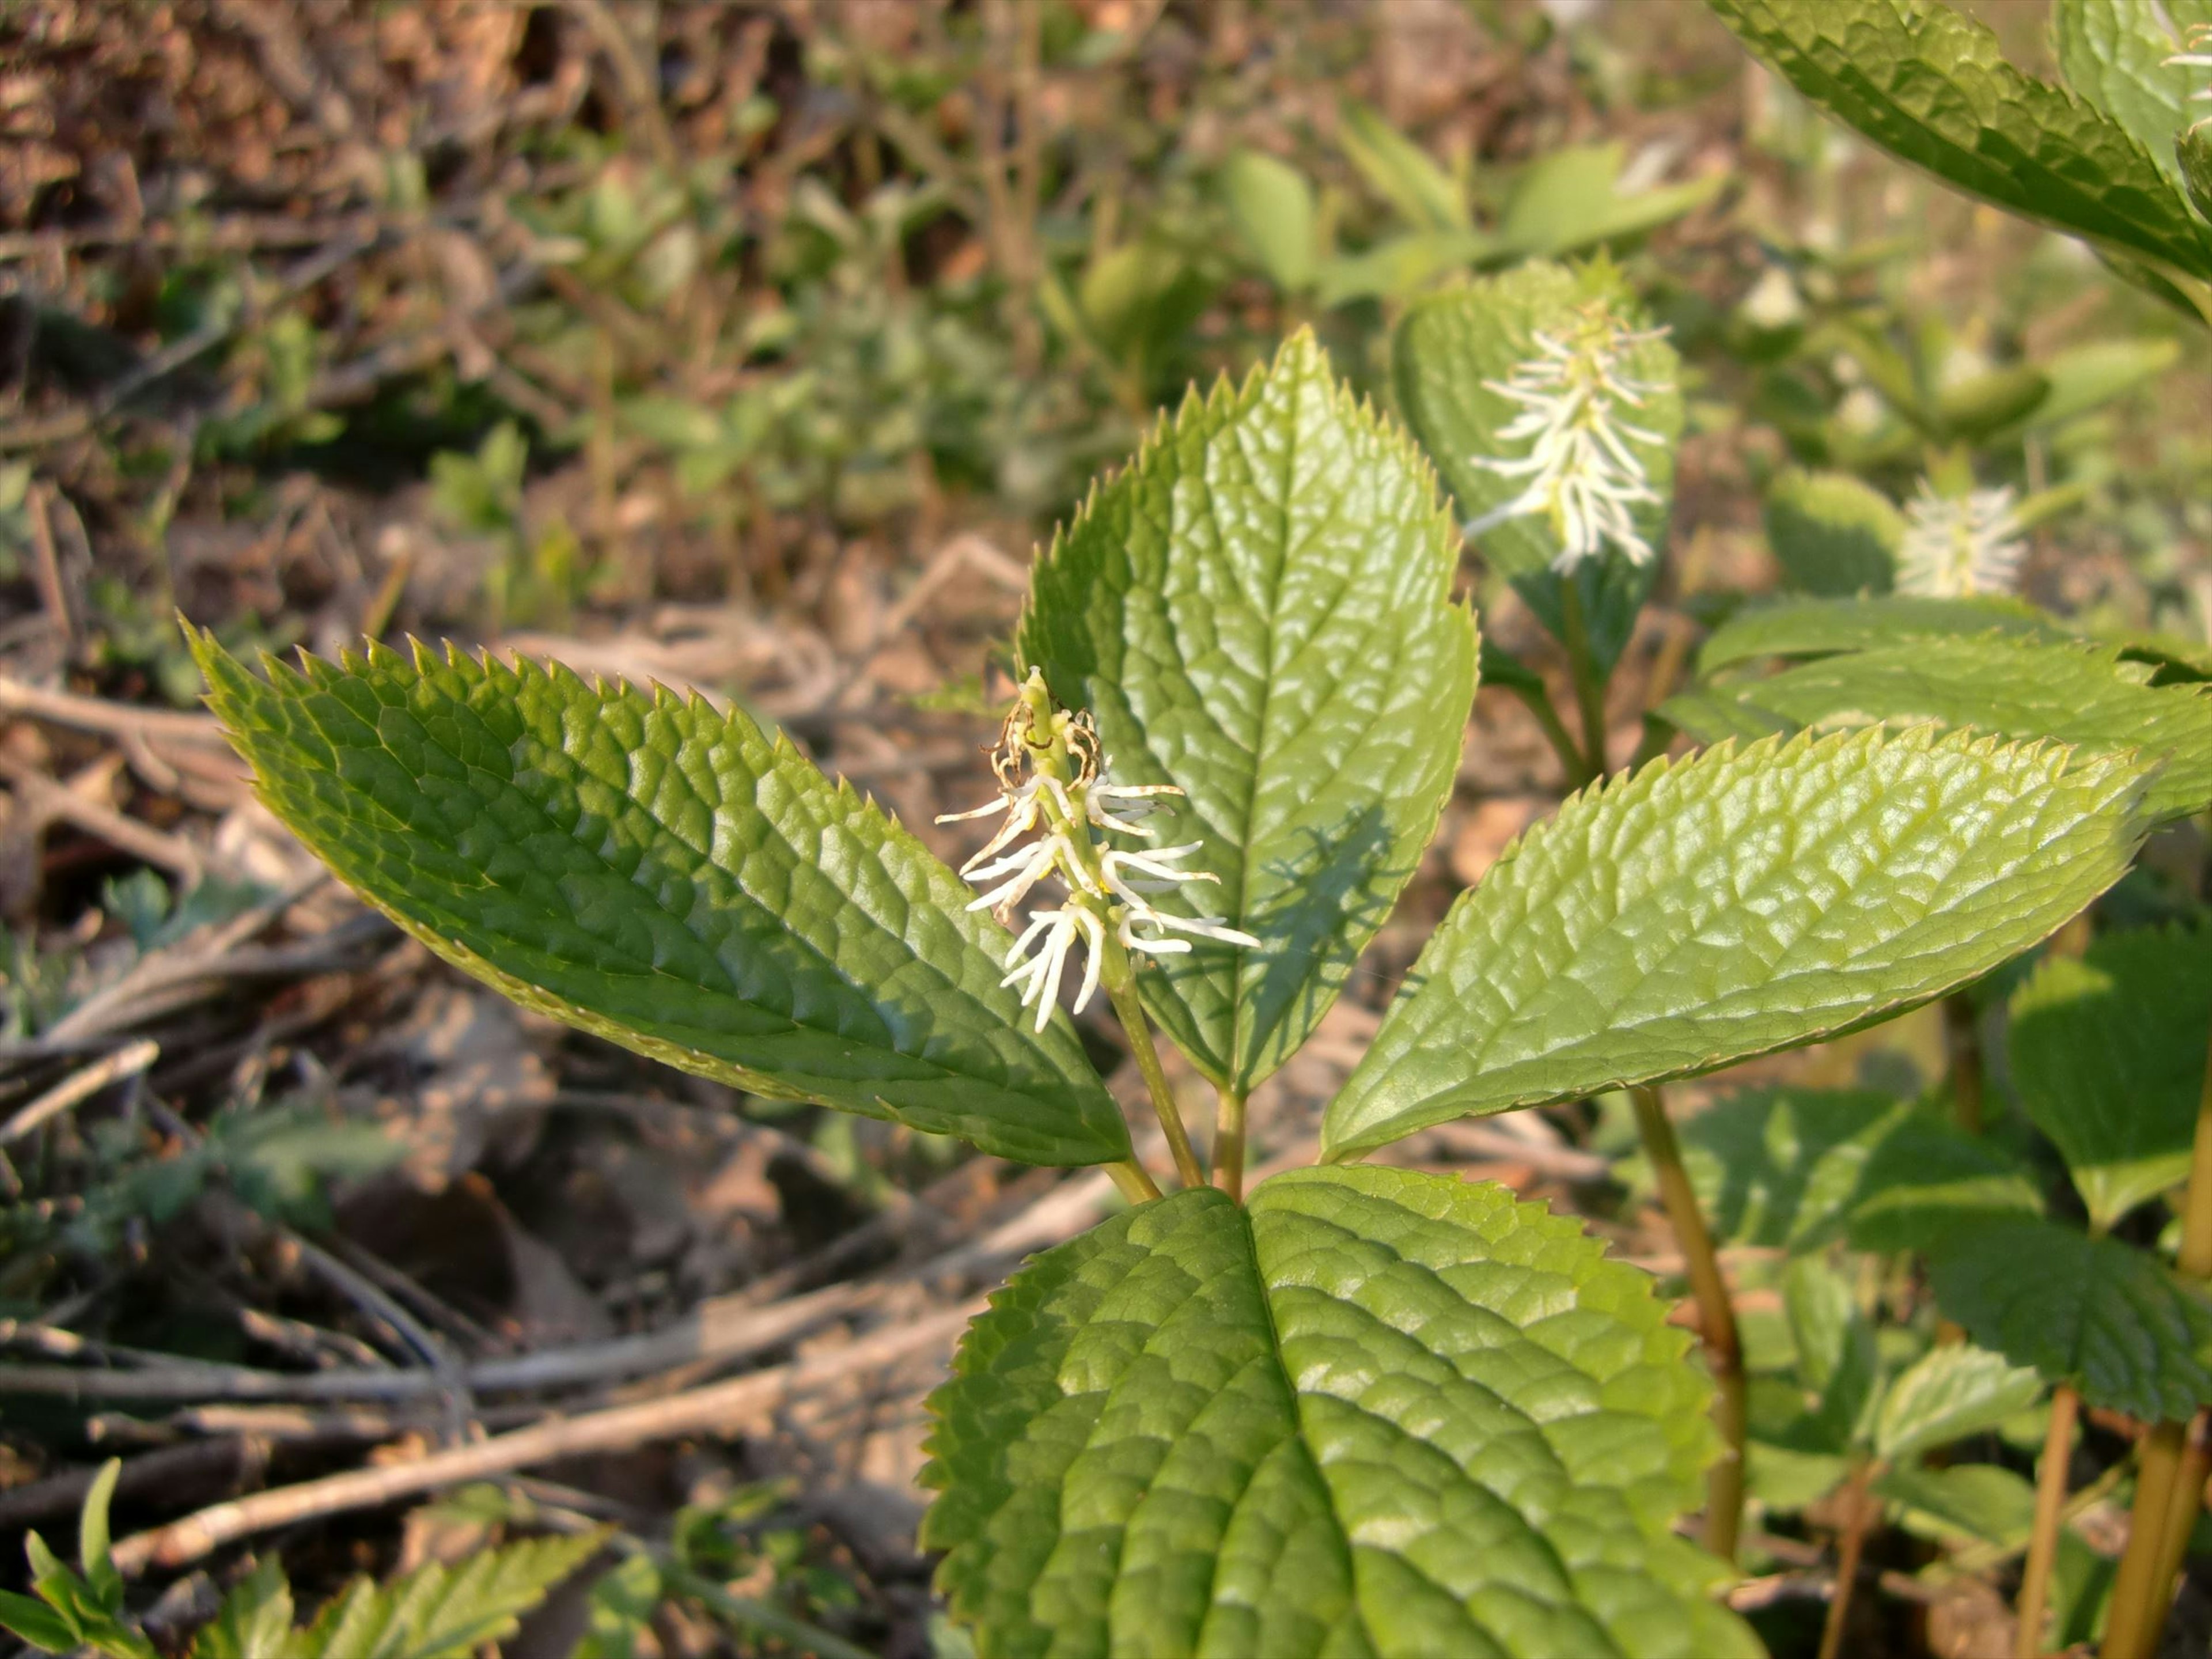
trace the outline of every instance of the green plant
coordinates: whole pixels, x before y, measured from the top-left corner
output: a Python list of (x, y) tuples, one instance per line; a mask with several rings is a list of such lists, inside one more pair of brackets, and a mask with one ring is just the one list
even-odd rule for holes
[[(1109, 1645), (1133, 1651), (1750, 1651), (1754, 1639), (1710, 1594), (1728, 1569), (1673, 1534), (1712, 1465), (1707, 1540), (1734, 1539), (1745, 1412), (1740, 1377), (1716, 1433), (1711, 1389), (1648, 1281), (1581, 1229), (1498, 1188), (1357, 1160), (1447, 1120), (1632, 1089), (1696, 1280), (1712, 1254), (1656, 1085), (1879, 1023), (1977, 981), (2034, 946), (2123, 876), (2153, 825), (2212, 798), (2193, 761), (2198, 693), (2141, 685), (2070, 645), (2039, 646), (2171, 714), (2150, 752), (2106, 732), (1881, 728), (1744, 738), (1611, 778), (1596, 708), (1656, 562), (1678, 408), (1673, 359), (1609, 270), (1536, 269), (1448, 295), (1410, 317), (1395, 354), (1402, 404), (1457, 500), (1448, 505), (1419, 447), (1346, 391), (1305, 336), (1243, 383), (1190, 398), (1040, 556), (1016, 646), (1024, 674), (995, 749), (994, 833), (961, 880), (896, 823), (742, 713), (427, 648), (248, 670), (195, 631), (211, 700), (272, 806), (339, 874), (438, 954), (530, 1006), (672, 1064), (761, 1093), (886, 1118), (1032, 1163), (1107, 1166), (1133, 1207), (1024, 1267), (972, 1330), (937, 1401), (927, 1543), (946, 1553), (940, 1582), (986, 1655)], [(1586, 787), (1451, 908), (1323, 1121), (1320, 1164), (1242, 1189), (1245, 1100), (1311, 1033), (1407, 881), (1451, 787), (1480, 656), (1536, 706), (1541, 678), (1485, 647), (1449, 587), (1465, 521), (1562, 639), (1583, 705), (1583, 741), (1548, 722)], [(1900, 1466), (2023, 1398), (2014, 1367), (1954, 1358), (1867, 1370), (1851, 1314), (1810, 1268), (1800, 1290), (1802, 1379), (1843, 1455)], [(1111, 1002), (1183, 1182), (1162, 1197), (1060, 1003)], [(1899, 1169), (1881, 1199), (1918, 1242), (1990, 1213), (1991, 1170)], [(1219, 1096), (1209, 1161), (1201, 1159), (1158, 1053), (1157, 1027)], [(2155, 1361), (2166, 1376), (2202, 1362), (2186, 1313)], [(2202, 1313), (2197, 1296), (2146, 1259), (2160, 1294)], [(1709, 1343), (1729, 1308), (1700, 1291)]]

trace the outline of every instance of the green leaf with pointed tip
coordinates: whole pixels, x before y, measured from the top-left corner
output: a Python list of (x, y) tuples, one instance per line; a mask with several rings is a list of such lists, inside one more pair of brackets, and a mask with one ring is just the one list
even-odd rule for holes
[(1868, 1091), (1742, 1091), (1682, 1120), (1678, 1126), (1683, 1163), (1716, 1235), (1735, 1244), (1814, 1251), (1844, 1238), (1857, 1249), (1890, 1250), (1920, 1243), (1946, 1226), (1984, 1214), (2042, 1214), (2043, 1203), (2035, 1182), (1992, 1144), (1904, 1103)]
[(2051, 392), (2051, 382), (2036, 367), (2026, 364), (2014, 364), (1996, 368), (1938, 391), (1932, 412), (1939, 433), (1947, 440), (1978, 442), (2009, 426), (2027, 420), (2043, 404)]
[(2062, 350), (2039, 364), (2051, 382), (2051, 395), (2022, 422), (2023, 429), (2047, 428), (2094, 410), (2169, 370), (2181, 357), (2181, 342), (2173, 338), (2139, 338), (2090, 342)]
[(2125, 756), (2077, 757), (2056, 745), (2012, 745), (1923, 728), (1723, 747), (1588, 789), (1507, 850), (1479, 887), (1460, 897), (1419, 957), (1364, 1058), (1326, 1111), (1324, 1158), (1343, 1159), (1444, 1121), (1696, 1073), (1880, 1021), (1977, 978), (2045, 938), (2121, 876), (2145, 834), (2143, 763)]
[(1670, 1533), (1672, 1521), (1700, 1500), (1699, 1473), (1718, 1449), (1705, 1412), (1711, 1393), (1644, 1274), (1613, 1261), (1575, 1224), (1503, 1190), (1431, 1174), (1380, 1170), (1296, 1171), (1259, 1186), (1246, 1209), (1203, 1188), (1141, 1206), (1033, 1260), (974, 1326), (937, 1395), (924, 1546), (947, 1552), (939, 1578), (956, 1617), (975, 1625), (984, 1659), (1080, 1652), (1156, 1659), (1183, 1655), (1726, 1656), (1758, 1651), (1744, 1626), (1705, 1595), (1724, 1570)]
[(1091, 708), (1119, 781), (1180, 787), (1150, 819), (1163, 844), (1200, 842), (1188, 866), (1219, 878), (1157, 901), (1189, 914), (1216, 914), (1264, 942), (1257, 950), (1207, 942), (1139, 977), (1146, 1005), (1206, 1074), (1243, 1091), (1275, 1069), (1310, 1033), (1414, 869), (1451, 787), (1473, 697), (1477, 645), (1471, 612), (1447, 598), (1458, 544), (1427, 467), (1404, 436), (1350, 398), (1310, 334), (1300, 334), (1243, 385), (1188, 401), (1126, 471), (1097, 490), (1037, 564), (1018, 641), (1024, 661), (1042, 667), (1061, 702)]
[(1945, 1541), (1975, 1540), (2014, 1549), (2025, 1544), (2032, 1530), (2035, 1490), (2030, 1480), (2000, 1465), (1983, 1463), (1934, 1468), (1911, 1464), (1884, 1471), (1873, 1484), (1874, 1492), (1895, 1508), (1899, 1523), (1916, 1534)]
[(2034, 1404), (2043, 1393), (2044, 1381), (2035, 1370), (2014, 1364), (2002, 1354), (1969, 1344), (1954, 1342), (1936, 1346), (1895, 1377), (1884, 1393), (1874, 1426), (1875, 1450), (1882, 1460), (1892, 1462), (1993, 1428)]
[(2049, 956), (2013, 996), (2008, 1039), (2013, 1079), (2027, 1111), (2063, 1157), (2094, 1228), (2106, 1231), (2131, 1209), (2180, 1183), (2187, 1176), (2205, 1064), (2205, 1035), (2212, 1027), (2212, 934), (2179, 928), (2108, 933), (2096, 939), (2081, 957)]
[(191, 1659), (285, 1659), (293, 1638), (294, 1601), (289, 1585), (276, 1559), (261, 1560), (253, 1571), (230, 1590), (214, 1619), (197, 1634), (191, 1652)]
[(1880, 1370), (1874, 1326), (1859, 1306), (1850, 1284), (1821, 1256), (1799, 1256), (1790, 1263), (1784, 1274), (1784, 1309), (1796, 1346), (1797, 1378), (1812, 1401), (1808, 1427), (1822, 1443), (1841, 1449), (1860, 1443), (1876, 1400)]
[[(1537, 263), (1436, 295), (1410, 308), (1393, 337), (1393, 378), (1399, 407), (1450, 490), (1462, 520), (1473, 522), (1511, 500), (1524, 485), (1480, 464), (1503, 453), (1495, 435), (1522, 408), (1491, 387), (1536, 353), (1534, 334), (1562, 332), (1583, 307), (1601, 300), (1632, 325), (1640, 319), (1640, 308), (1617, 270), (1601, 262), (1572, 270)], [(1565, 580), (1551, 568), (1561, 548), (1548, 522), (1525, 515), (1488, 526), (1475, 539), (1486, 562), (1507, 577), (1555, 636), (1566, 637)], [(1583, 562), (1572, 579), (1593, 657), (1607, 669), (1620, 658), (1656, 571), (1657, 559), (1639, 566), (1610, 549), (1604, 556)], [(1633, 423), (1660, 436), (1657, 444), (1626, 438), (1660, 501), (1634, 508), (1638, 530), (1654, 548), (1663, 546), (1674, 475), (1674, 450), (1683, 421), (1680, 396), (1671, 389), (1630, 413)], [(1678, 383), (1679, 361), (1665, 340), (1644, 341), (1627, 355), (1632, 376), (1673, 387)]]
[(258, 678), (201, 633), (192, 640), (215, 710), (256, 773), (262, 799), (340, 877), (435, 952), (521, 1003), (670, 1064), (763, 1094), (806, 1099), (967, 1139), (993, 1153), (1050, 1165), (1127, 1158), (1127, 1129), (1064, 1018), (1032, 1037), (1012, 993), (999, 987), (1006, 933), (968, 911), (966, 887), (897, 823), (747, 718), (666, 694), (587, 686), (567, 671), (418, 652), (412, 663), (382, 647), (336, 666), (309, 657)]
[(2185, 1418), (2212, 1396), (2212, 1305), (2145, 1251), (2046, 1221), (2002, 1218), (1955, 1230), (1942, 1237), (1929, 1251), (1929, 1279), (1938, 1306), (1976, 1340), (2017, 1364), (2034, 1367), (2051, 1381), (2075, 1384), (2087, 1402), (2149, 1420)]
[(603, 1531), (570, 1536), (530, 1539), (478, 1551), (450, 1565), (434, 1560), (380, 1587), (362, 1577), (325, 1607), (308, 1630), (296, 1634), (293, 1651), (318, 1659), (458, 1659), (514, 1634), (520, 1617), (603, 1546)]
[(2125, 128), (2067, 92), (2026, 75), (2007, 61), (1993, 33), (1936, 0), (1709, 0), (1714, 9), (1757, 54), (1814, 103), (1901, 158), (2014, 213), (2080, 236), (2122, 256), (2203, 276), (2212, 274), (2212, 246), (2157, 162)]
[(0, 1591), (0, 1629), (7, 1630), (25, 1643), (49, 1652), (68, 1653), (81, 1646), (76, 1626), (39, 1600), (14, 1592)]
[(1317, 253), (1315, 204), (1311, 190), (1303, 174), (1285, 161), (1259, 150), (1238, 149), (1225, 161), (1217, 179), (1223, 202), (1237, 230), (1271, 281), (1288, 293), (1302, 290), (1313, 281)]
[(2147, 796), (2148, 808), (2160, 820), (2185, 816), (2212, 804), (2212, 694), (2195, 685), (2152, 686), (2152, 665), (2124, 660), (2117, 649), (1989, 636), (1931, 637), (1805, 664), (1741, 689), (1738, 699), (1800, 726), (1829, 729), (1936, 721), (2022, 740), (2048, 738), (2091, 750), (2134, 750), (2163, 764)]
[(2159, 167), (2178, 177), (2173, 141), (2200, 112), (2191, 108), (2191, 100), (2203, 84), (2197, 72), (2165, 61), (2182, 50), (2182, 40), (2191, 26), (2212, 23), (2212, 8), (2200, 0), (2053, 0), (2051, 19), (2051, 40), (2061, 71), (2071, 89), (2133, 136)]
[(1337, 137), (1346, 155), (1367, 181), (1414, 228), (1425, 231), (1472, 232), (1475, 227), (1464, 193), (1457, 183), (1418, 144), (1390, 125), (1378, 112), (1356, 100), (1346, 99), (1340, 103)]
[(1780, 474), (1769, 488), (1763, 508), (1767, 540), (1791, 587), (1805, 593), (1832, 596), (1888, 592), (1893, 582), (1895, 556), (1906, 528), (1904, 515), (1885, 495), (1850, 474), (1791, 469)]
[(1710, 173), (1684, 183), (1623, 195), (1618, 188), (1626, 152), (1618, 141), (1592, 145), (1564, 147), (1539, 155), (1522, 173), (1501, 216), (1496, 233), (1503, 249), (1522, 257), (1556, 258), (1611, 241), (1640, 235), (1691, 211), (1715, 196), (1726, 182), (1726, 173)]
[(1744, 607), (1715, 631), (1699, 651), (1698, 671), (1701, 676), (1762, 658), (1813, 658), (1868, 650), (1909, 640), (1995, 634), (2033, 641), (2063, 643), (2075, 637), (2044, 614), (2019, 601), (1996, 597), (1954, 599), (1887, 595), (1879, 597), (1790, 599)]
[(88, 1492), (80, 1513), (79, 1561), (82, 1574), (93, 1594), (110, 1613), (122, 1606), (123, 1589), (122, 1577), (111, 1560), (110, 1508), (123, 1466), (120, 1458), (110, 1458), (101, 1466)]

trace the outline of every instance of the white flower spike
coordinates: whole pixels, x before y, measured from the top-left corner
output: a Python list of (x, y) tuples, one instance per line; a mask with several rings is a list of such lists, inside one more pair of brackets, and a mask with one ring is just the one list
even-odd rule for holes
[(1536, 332), (1537, 356), (1517, 365), (1504, 381), (1485, 381), (1486, 387), (1518, 404), (1522, 411), (1494, 433), (1501, 447), (1527, 447), (1517, 454), (1473, 457), (1474, 464), (1506, 477), (1528, 480), (1521, 493), (1466, 526), (1472, 535), (1510, 519), (1534, 515), (1547, 518), (1562, 544), (1553, 568), (1567, 574), (1611, 544), (1634, 564), (1648, 563), (1656, 555), (1634, 523), (1633, 507), (1662, 501), (1650, 483), (1646, 462), (1631, 444), (1664, 445), (1660, 434), (1621, 416), (1672, 388), (1666, 381), (1639, 379), (1629, 373), (1628, 356), (1637, 345), (1664, 337), (1665, 330), (1626, 330), (1601, 301), (1585, 308), (1574, 328), (1563, 337)]
[(1057, 1002), (1071, 951), (1088, 950), (1074, 1009), (1081, 1012), (1102, 983), (1110, 927), (1120, 951), (1138, 951), (1156, 957), (1188, 952), (1189, 940), (1164, 936), (1177, 933), (1249, 948), (1261, 942), (1214, 916), (1183, 917), (1159, 909), (1147, 896), (1218, 877), (1181, 866), (1203, 843), (1138, 850), (1113, 848), (1104, 838), (1116, 835), (1153, 840), (1158, 830), (1141, 822), (1160, 797), (1183, 793), (1177, 786), (1115, 784), (1088, 715), (1052, 708), (1041, 678), (1034, 673), (1005, 722), (992, 754), (1000, 793), (975, 809), (939, 816), (940, 824), (1006, 815), (988, 842), (960, 867), (978, 892), (969, 910), (990, 910), (1003, 924), (1041, 883), (1057, 877), (1067, 896), (1057, 907), (1033, 908), (1008, 955), (1004, 985), (1021, 988), (1021, 1006), (1036, 1009), (1036, 1029), (1042, 1032)]
[(1907, 526), (1898, 552), (1896, 584), (1899, 592), (1922, 597), (1955, 598), (2015, 593), (2027, 548), (2016, 512), (2014, 492), (2008, 488), (1978, 490), (1960, 498), (1942, 497), (1925, 480), (1907, 509)]

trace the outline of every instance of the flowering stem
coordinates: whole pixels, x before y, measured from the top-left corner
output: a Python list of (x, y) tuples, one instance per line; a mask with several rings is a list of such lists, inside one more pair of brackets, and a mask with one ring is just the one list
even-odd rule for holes
[(1601, 778), (1607, 770), (1605, 708), (1606, 676), (1598, 667), (1589, 645), (1577, 578), (1569, 572), (1561, 582), (1563, 635), (1583, 730), (1582, 775), (1575, 781), (1578, 787)]
[(1243, 1181), (1245, 1142), (1246, 1101), (1243, 1092), (1224, 1086), (1218, 1090), (1217, 1126), (1212, 1153), (1216, 1184), (1231, 1198), (1241, 1202)]
[(1179, 1180), (1188, 1188), (1206, 1184), (1206, 1174), (1199, 1164), (1156, 1048), (1135, 984), (1133, 969), (1127, 951), (1112, 933), (1107, 935), (1102, 981), (1126, 1034), (1174, 1159)]
[(1517, 686), (1513, 689), (1528, 708), (1563, 763), (1570, 788), (1579, 787), (1593, 776), (1588, 763), (1557, 712), (1549, 696), (1541, 690)]
[[(2171, 1599), (2172, 1580), (2202, 1497), (2208, 1453), (2193, 1448), (2188, 1425), (2169, 1421), (2156, 1425), (2142, 1443), (2128, 1544), (2114, 1581), (2110, 1618), (2102, 1650), (2105, 1659), (2141, 1659), (2153, 1651)], [(2212, 1279), (2212, 1056), (2209, 1054), (2183, 1205), (2183, 1232), (2176, 1267), (2184, 1278)]]
[(1133, 1206), (1162, 1197), (1161, 1190), (1148, 1172), (1134, 1158), (1106, 1165), (1106, 1170), (1124, 1198)]
[(2042, 1650), (2042, 1635), (2049, 1590), (2057, 1549), (2079, 1404), (2079, 1394), (2069, 1385), (2061, 1384), (2053, 1394), (2051, 1419), (2038, 1467), (2037, 1496), (2030, 1543), (2016, 1602), (2015, 1659), (2036, 1659)]
[(1686, 1274), (1698, 1312), (1701, 1340), (1717, 1389), (1714, 1415), (1724, 1443), (1723, 1455), (1710, 1474), (1704, 1538), (1705, 1548), (1728, 1560), (1735, 1556), (1744, 1493), (1747, 1400), (1740, 1336), (1732, 1305), (1716, 1251), (1657, 1087), (1644, 1086), (1630, 1089), (1642, 1141), (1654, 1169), (1664, 1208), (1685, 1260)]

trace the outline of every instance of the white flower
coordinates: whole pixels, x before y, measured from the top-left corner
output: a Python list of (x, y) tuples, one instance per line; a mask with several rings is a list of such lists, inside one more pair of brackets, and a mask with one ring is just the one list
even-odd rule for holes
[(1924, 597), (1954, 598), (2014, 592), (2017, 590), (2020, 566), (2027, 550), (2014, 508), (2014, 493), (2008, 488), (1977, 490), (1962, 498), (1941, 497), (1925, 480), (1908, 507), (1906, 529), (1898, 551), (1897, 589), (1903, 593)]
[[(1036, 1006), (1035, 1030), (1042, 1034), (1057, 1002), (1068, 953), (1080, 938), (1089, 951), (1073, 1010), (1081, 1013), (1097, 988), (1104, 941), (1103, 924), (1087, 909), (1073, 903), (1056, 908), (1034, 911), (1007, 958), (1012, 966), (1001, 982), (1002, 986), (1022, 985), (1021, 1006)], [(1032, 957), (1027, 952), (1041, 933), (1043, 939)]]
[[(2185, 41), (2186, 50), (2163, 60), (2165, 66), (2212, 70), (2212, 26), (2197, 25), (2190, 29)], [(2212, 101), (2212, 86), (2191, 94), (2191, 102)], [(2212, 116), (2208, 116), (2191, 125), (2190, 131), (2196, 131), (2212, 121)]]
[(1650, 562), (1655, 551), (1636, 527), (1632, 508), (1662, 501), (1650, 485), (1645, 461), (1630, 444), (1664, 445), (1660, 434), (1621, 417), (1620, 409), (1634, 410), (1669, 389), (1666, 382), (1638, 379), (1628, 372), (1627, 355), (1638, 345), (1662, 337), (1665, 330), (1627, 331), (1601, 304), (1590, 307), (1567, 338), (1536, 332), (1537, 356), (1517, 365), (1504, 381), (1485, 381), (1486, 387), (1519, 405), (1522, 411), (1493, 434), (1500, 447), (1528, 446), (1519, 455), (1473, 457), (1474, 464), (1506, 477), (1528, 480), (1520, 494), (1468, 526), (1472, 535), (1511, 518), (1547, 516), (1562, 544), (1553, 568), (1565, 574), (1611, 544), (1635, 564)]
[(1117, 936), (1124, 945), (1155, 956), (1185, 953), (1192, 948), (1188, 941), (1137, 933), (1137, 927), (1170, 930), (1231, 945), (1256, 948), (1261, 942), (1255, 937), (1226, 926), (1223, 916), (1183, 917), (1158, 909), (1146, 895), (1176, 889), (1190, 881), (1219, 882), (1213, 872), (1176, 869), (1176, 862), (1200, 850), (1203, 843), (1195, 842), (1146, 852), (1110, 850), (1101, 859), (1101, 875), (1106, 887), (1123, 908), (1117, 926)]

